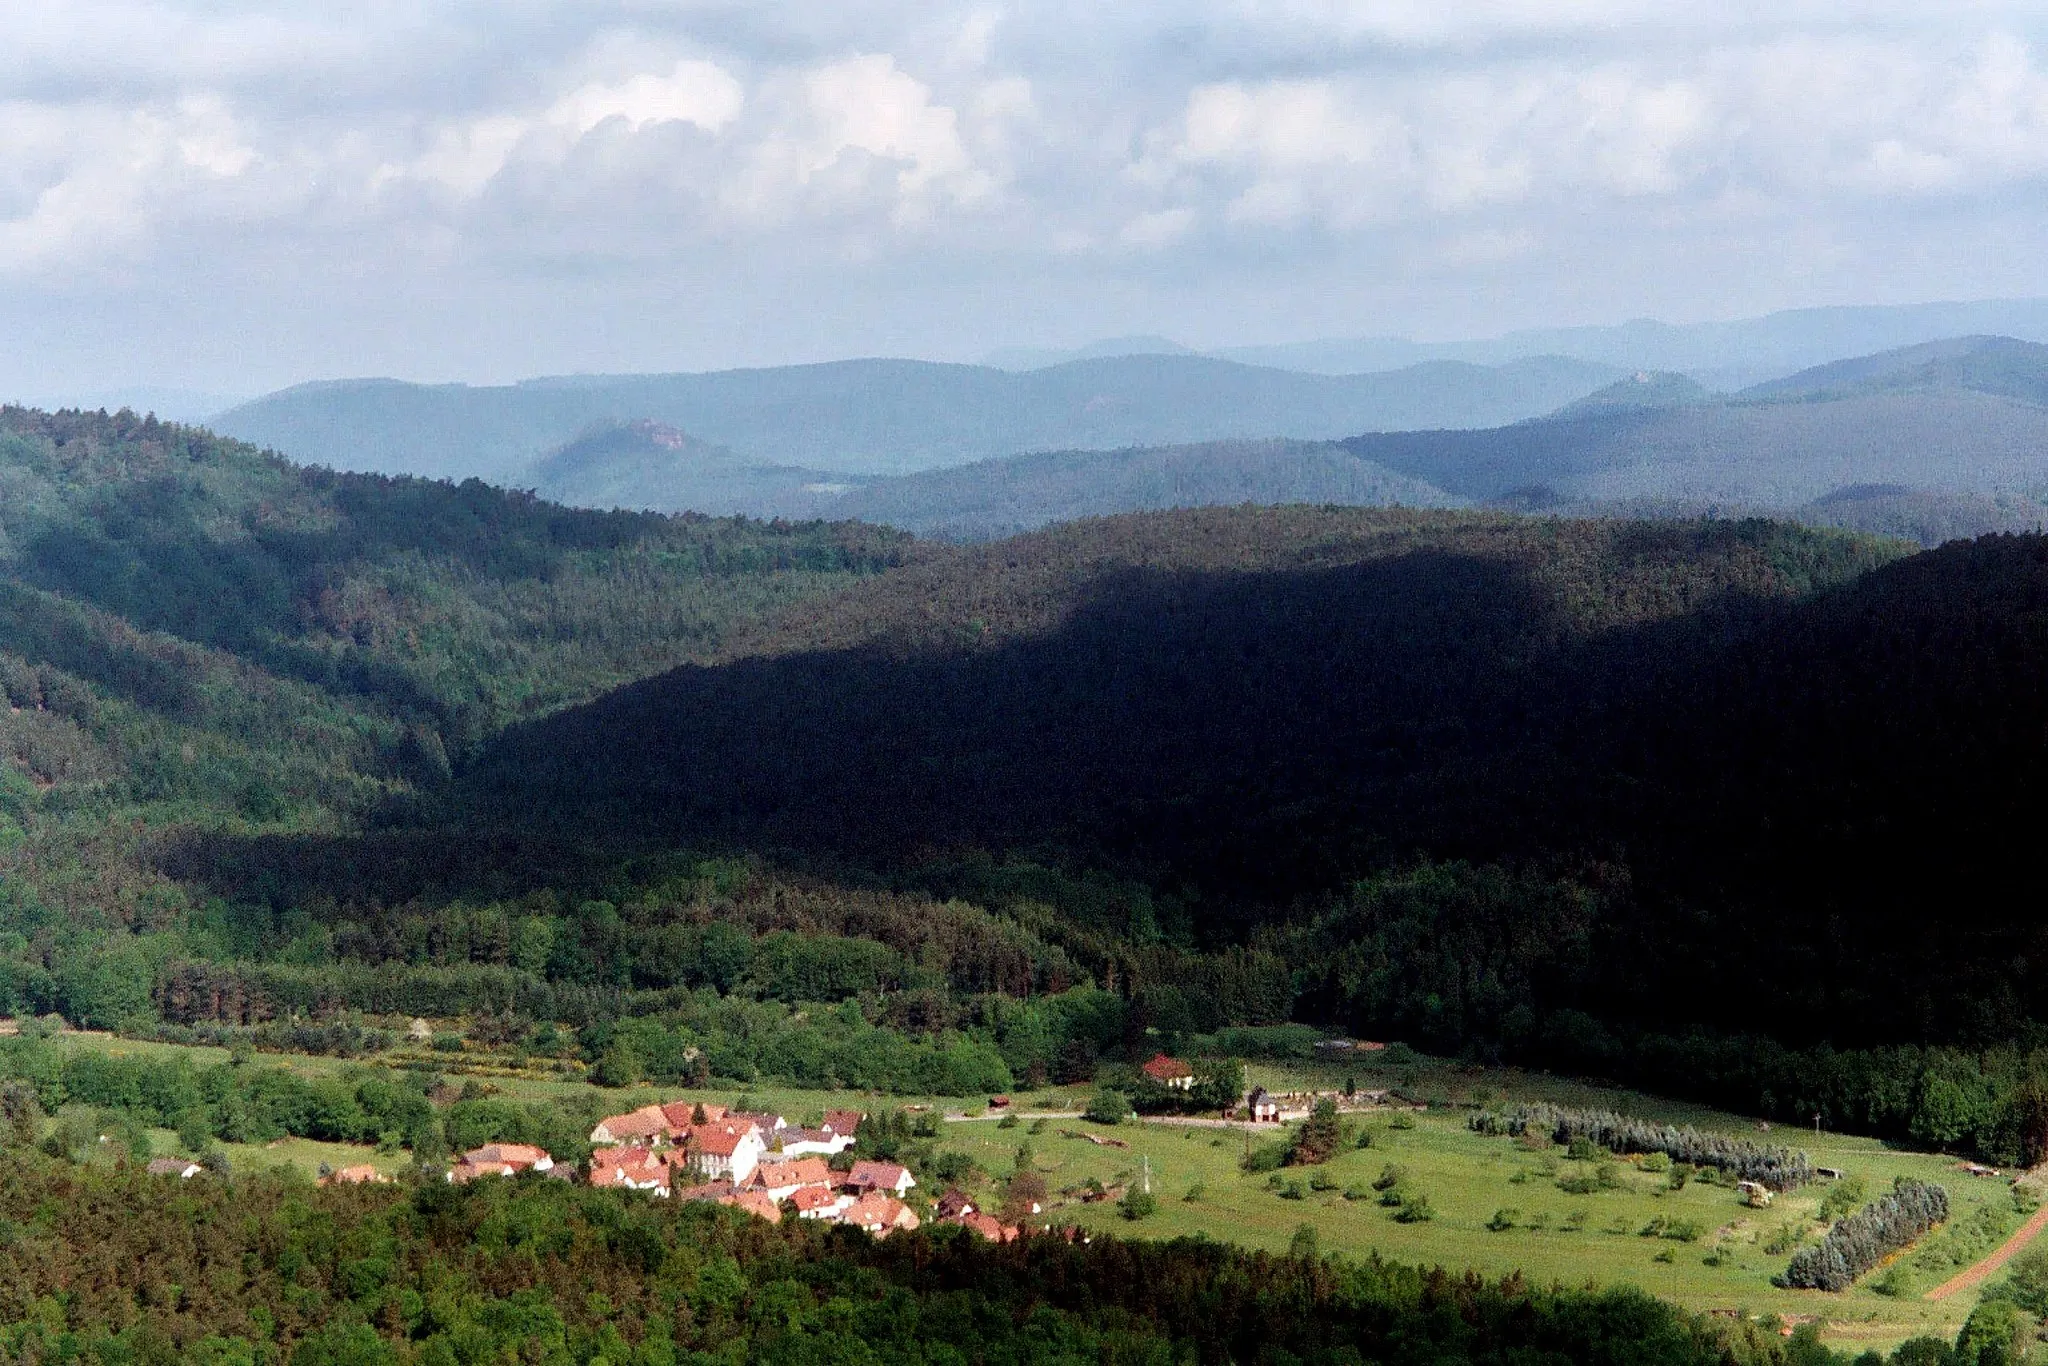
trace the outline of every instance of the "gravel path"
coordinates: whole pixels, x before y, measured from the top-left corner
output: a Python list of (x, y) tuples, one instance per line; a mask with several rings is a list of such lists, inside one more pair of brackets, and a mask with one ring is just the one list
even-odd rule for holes
[(1925, 1295), (1926, 1300), (1940, 1301), (1977, 1286), (2004, 1266), (2048, 1226), (2048, 1205), (2044, 1205), (2009, 1239), (1999, 1248), (1979, 1262)]

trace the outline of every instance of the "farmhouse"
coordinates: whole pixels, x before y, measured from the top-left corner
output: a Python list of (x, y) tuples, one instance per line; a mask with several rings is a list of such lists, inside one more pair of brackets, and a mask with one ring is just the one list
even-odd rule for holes
[(804, 1186), (795, 1190), (786, 1200), (794, 1207), (799, 1218), (835, 1221), (855, 1202), (852, 1195), (826, 1188)]
[(988, 1214), (970, 1211), (955, 1221), (991, 1242), (1005, 1243), (1016, 1240), (1022, 1231), (1016, 1226), (1007, 1224)]
[(613, 1187), (652, 1192), (665, 1199), (671, 1192), (672, 1174), (666, 1155), (636, 1144), (594, 1150), (591, 1156), (589, 1182), (594, 1187)]
[(745, 1184), (767, 1150), (760, 1129), (751, 1123), (737, 1124), (728, 1120), (693, 1128), (687, 1143), (688, 1162), (704, 1180), (728, 1180), (737, 1185)]
[(779, 1224), (782, 1216), (779, 1206), (760, 1191), (742, 1191), (737, 1193), (718, 1198), (717, 1203), (741, 1209), (747, 1213), (773, 1224)]
[(1195, 1078), (1194, 1070), (1185, 1062), (1170, 1057), (1161, 1052), (1141, 1066), (1142, 1073), (1168, 1088), (1185, 1091), (1191, 1089)]
[(919, 1227), (920, 1222), (915, 1212), (899, 1200), (875, 1190), (859, 1198), (841, 1214), (840, 1222), (862, 1229), (878, 1239), (898, 1230), (909, 1231)]
[(849, 1110), (826, 1110), (823, 1119), (822, 1128), (836, 1134), (846, 1136), (850, 1138), (856, 1136), (860, 1124), (865, 1117), (863, 1113)]
[(1246, 1108), (1251, 1120), (1255, 1122), (1277, 1122), (1279, 1117), (1279, 1102), (1262, 1087), (1257, 1087), (1249, 1094), (1246, 1101)]
[(975, 1207), (970, 1198), (956, 1188), (950, 1188), (936, 1202), (935, 1209), (937, 1216), (943, 1220), (956, 1221), (975, 1212)]
[(545, 1150), (530, 1145), (497, 1143), (487, 1145), (465, 1152), (448, 1172), (445, 1179), (458, 1185), (485, 1175), (512, 1176), (528, 1171), (547, 1173), (555, 1167), (552, 1157)]
[(808, 1129), (791, 1126), (783, 1129), (774, 1136), (775, 1150), (788, 1158), (813, 1155), (832, 1156), (851, 1148), (856, 1141), (851, 1133), (839, 1134), (827, 1128)]
[(753, 1172), (749, 1184), (778, 1202), (791, 1197), (797, 1191), (805, 1188), (832, 1189), (834, 1175), (821, 1158), (813, 1156), (792, 1161), (774, 1162), (763, 1161)]
[(609, 1116), (601, 1120), (589, 1134), (592, 1144), (637, 1144), (653, 1147), (668, 1143), (676, 1127), (662, 1106), (651, 1104), (626, 1114)]
[(844, 1188), (862, 1196), (876, 1192), (888, 1192), (899, 1198), (916, 1185), (916, 1181), (905, 1168), (895, 1163), (867, 1160), (855, 1163), (844, 1183)]

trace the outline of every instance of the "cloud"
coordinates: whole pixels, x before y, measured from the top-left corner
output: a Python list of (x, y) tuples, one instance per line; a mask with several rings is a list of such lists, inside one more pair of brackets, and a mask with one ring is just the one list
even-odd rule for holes
[[(1813, 284), (1954, 296), (2011, 287), (2048, 233), (2048, 18), (2021, 0), (1964, 0), (1939, 8), (1901, 0), (1751, 0), (1678, 8), (1653, 0), (1134, 0), (1128, 3), (864, 0), (745, 7), (716, 0), (371, 0), (341, 8), (308, 0), (46, 0), (0, 10), (0, 273), (17, 294), (156, 288), (173, 301), (238, 287), (279, 319), (319, 316), (313, 295), (405, 312), (425, 279), (456, 316), (531, 297), (599, 314), (650, 280), (784, 282), (804, 312), (838, 317), (853, 350), (881, 319), (978, 353), (977, 318), (1057, 329), (1102, 311), (1104, 331), (1170, 330), (1195, 298), (1231, 296), (1241, 325), (1271, 334), (1370, 307), (1376, 329), (1466, 306), (1453, 282), (1514, 264), (1532, 310), (1548, 299), (1591, 310), (1589, 268), (1627, 311), (1721, 312), (1732, 280), (1754, 282), (1759, 300), (1796, 304)], [(819, 324), (791, 321), (767, 349), (813, 346)], [(420, 329), (395, 326), (391, 368), (401, 368)], [(707, 319), (707, 349), (733, 332)]]

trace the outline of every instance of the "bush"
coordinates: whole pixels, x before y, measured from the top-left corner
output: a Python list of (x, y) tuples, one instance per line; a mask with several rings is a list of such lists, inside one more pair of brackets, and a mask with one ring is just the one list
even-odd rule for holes
[(1273, 1143), (1254, 1147), (1245, 1154), (1240, 1164), (1244, 1171), (1254, 1174), (1262, 1174), (1276, 1171), (1286, 1164), (1288, 1149), (1285, 1143)]
[(1819, 1206), (1817, 1217), (1823, 1222), (1832, 1223), (1859, 1209), (1866, 1203), (1867, 1185), (1863, 1178), (1856, 1176), (1846, 1176), (1832, 1184), (1824, 1194)]
[(1776, 1283), (1786, 1287), (1842, 1291), (1894, 1250), (1906, 1246), (1949, 1217), (1949, 1201), (1945, 1189), (1937, 1185), (1901, 1180), (1892, 1192), (1853, 1215), (1839, 1221), (1820, 1244), (1798, 1251)]
[(1119, 1206), (1122, 1217), (1131, 1221), (1138, 1221), (1156, 1214), (1158, 1207), (1157, 1198), (1148, 1191), (1134, 1190), (1126, 1194)]
[(1405, 1170), (1394, 1164), (1388, 1164), (1383, 1167), (1382, 1174), (1371, 1183), (1375, 1191), (1386, 1191), (1400, 1184), (1406, 1177)]
[(1109, 1089), (1104, 1089), (1096, 1092), (1091, 1098), (1081, 1117), (1091, 1122), (1112, 1126), (1120, 1124), (1131, 1112), (1130, 1100), (1122, 1093)]
[(1521, 1211), (1511, 1208), (1504, 1208), (1496, 1210), (1485, 1226), (1490, 1231), (1500, 1232), (1515, 1229), (1521, 1218)]
[(1410, 1224), (1430, 1221), (1434, 1216), (1427, 1196), (1418, 1194), (1404, 1201), (1393, 1217), (1396, 1222)]
[(1306, 1198), (1306, 1193), (1300, 1181), (1286, 1181), (1280, 1189), (1279, 1194), (1284, 1199), (1299, 1201)]
[(1990, 1293), (1995, 1297), (2007, 1300), (2037, 1317), (2048, 1318), (2048, 1245), (2036, 1245), (2018, 1256), (2011, 1262), (2007, 1277)]

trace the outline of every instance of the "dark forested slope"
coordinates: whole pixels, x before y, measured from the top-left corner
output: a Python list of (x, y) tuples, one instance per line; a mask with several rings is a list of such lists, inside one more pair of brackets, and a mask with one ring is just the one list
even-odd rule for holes
[(647, 832), (903, 868), (980, 849), (1126, 869), (1201, 907), (1179, 931), (1218, 945), (1299, 903), (1423, 858), (1486, 862), (1535, 880), (1490, 934), (1525, 1003), (1665, 1025), (1751, 1025), (1764, 1002), (1781, 1037), (1984, 1037), (2048, 1015), (2033, 963), (2048, 946), (2031, 902), (2002, 892), (2029, 876), (2029, 829), (2043, 804), (2048, 542), (1996, 538), (1906, 559), (1870, 541), (1757, 523), (1546, 523), (1477, 515), (1284, 509), (1180, 513), (1079, 524), (933, 562), (792, 615), (709, 666), (692, 666), (506, 736), (473, 775), (475, 799), (572, 820), (645, 820)]

